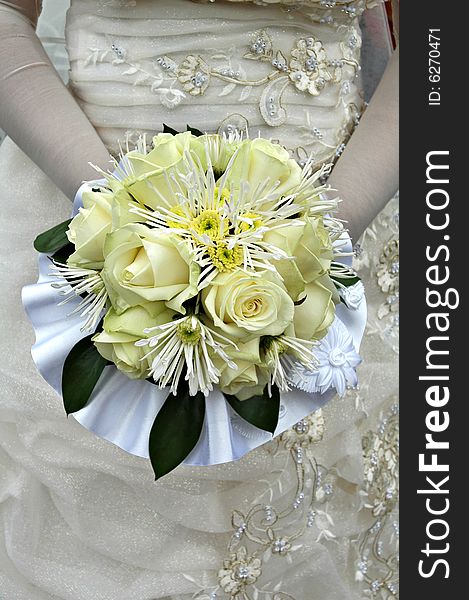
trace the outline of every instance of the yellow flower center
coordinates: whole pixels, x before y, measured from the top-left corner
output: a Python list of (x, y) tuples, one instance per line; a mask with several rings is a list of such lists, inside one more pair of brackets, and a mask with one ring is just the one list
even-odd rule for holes
[[(184, 217), (186, 216), (182, 207), (178, 205), (178, 206), (173, 207), (170, 212), (178, 216)], [(166, 220), (168, 227), (173, 228), (180, 228), (184, 225), (178, 221)]]
[(235, 245), (231, 250), (225, 243), (219, 243), (214, 247), (208, 247), (208, 253), (210, 258), (215, 267), (221, 272), (229, 272), (235, 269), (236, 267), (241, 265), (243, 261), (243, 252), (241, 246)]
[(240, 216), (243, 219), (247, 219), (250, 221), (240, 221), (238, 228), (240, 232), (244, 232), (257, 229), (263, 225), (262, 220), (260, 216), (254, 213), (246, 213)]
[(196, 320), (192, 319), (181, 322), (178, 326), (177, 329), (177, 334), (179, 338), (184, 344), (189, 345), (195, 345), (199, 342), (201, 337), (200, 326)]
[(220, 189), (219, 187), (215, 187), (214, 194), (215, 198), (217, 198), (219, 193), (221, 194), (220, 195), (220, 206), (223, 206), (224, 203), (227, 202), (229, 203), (230, 199), (230, 192), (227, 188), (223, 188), (221, 192), (219, 191)]
[(215, 240), (219, 238), (220, 234), (220, 227), (222, 220), (218, 212), (214, 210), (205, 210), (191, 222), (191, 227), (200, 235), (207, 235), (211, 239)]

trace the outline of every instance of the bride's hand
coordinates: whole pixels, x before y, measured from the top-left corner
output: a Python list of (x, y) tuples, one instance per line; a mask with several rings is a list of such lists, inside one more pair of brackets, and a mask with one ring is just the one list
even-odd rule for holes
[(398, 144), (399, 140), (398, 129), (399, 116), (398, 109), (399, 83), (399, 56), (396, 50), (389, 63), (378, 87), (356, 130), (353, 134), (343, 154), (333, 169), (329, 182), (343, 201), (340, 205), (339, 216), (347, 221), (351, 237), (355, 242), (373, 219), (382, 209), (398, 189)]
[(105, 169), (108, 165), (109, 154), (95, 130), (57, 74), (35, 33), (35, 27), (40, 10), (40, 0), (0, 0), (0, 125), (17, 144), (56, 184), (69, 198), (73, 198), (76, 190), (84, 179), (96, 179), (96, 173), (89, 164), (89, 160)]

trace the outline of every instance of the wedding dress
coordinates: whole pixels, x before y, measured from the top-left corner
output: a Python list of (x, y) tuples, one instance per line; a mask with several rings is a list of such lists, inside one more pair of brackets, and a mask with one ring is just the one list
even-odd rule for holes
[[(36, 257), (31, 245), (36, 234), (69, 216), (70, 203), (49, 180), (8, 138), (0, 148), (1, 254), (0, 471), (0, 597), (10, 600), (219, 600), (335, 600), (397, 597), (397, 458), (398, 212), (396, 197), (370, 227), (357, 247), (356, 261), (369, 296), (369, 323), (361, 352), (360, 387), (335, 400), (276, 439), (235, 462), (203, 468), (182, 466), (155, 484), (148, 461), (130, 455), (82, 428), (72, 417), (66, 420), (60, 399), (38, 375), (29, 355), (34, 336), (20, 303), (21, 287), (36, 280)], [(112, 153), (142, 134), (160, 130), (163, 123), (180, 131), (188, 124), (201, 130), (227, 132), (238, 129), (280, 141), (300, 163), (312, 153), (319, 164), (339, 157), (363, 109), (359, 15), (370, 2), (288, 1), (195, 3), (187, 0), (74, 0), (67, 15), (66, 40), (70, 64), (70, 89)]]

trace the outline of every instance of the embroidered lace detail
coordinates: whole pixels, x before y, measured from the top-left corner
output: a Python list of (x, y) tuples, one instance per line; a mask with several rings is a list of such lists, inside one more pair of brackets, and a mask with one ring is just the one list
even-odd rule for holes
[(268, 580), (273, 576), (272, 568), (276, 560), (284, 560), (292, 564), (295, 553), (303, 547), (302, 537), (310, 530), (316, 541), (335, 539), (334, 522), (328, 510), (328, 502), (334, 494), (335, 474), (318, 464), (312, 453), (312, 447), (322, 440), (325, 430), (324, 417), (320, 409), (298, 423), (270, 444), (271, 450), (279, 461), (278, 472), (291, 472), (297, 478), (293, 493), (274, 506), (270, 501), (276, 490), (277, 496), (282, 497), (281, 483), (278, 490), (267, 489), (262, 496), (255, 500), (246, 513), (234, 509), (232, 515), (233, 532), (228, 547), (228, 554), (217, 574), (217, 582), (210, 587), (188, 576), (185, 577), (198, 586), (201, 591), (193, 596), (198, 600), (228, 599), (233, 600), (297, 600), (284, 589), (281, 581), (274, 584)]
[[(358, 270), (363, 268), (368, 269), (373, 276), (376, 283), (376, 289), (381, 298), (374, 318), (371, 314), (367, 326), (367, 334), (379, 334), (393, 349), (397, 354), (399, 350), (399, 193), (392, 200), (371, 226), (366, 230), (360, 243), (356, 245), (355, 250), (356, 257), (354, 267)], [(377, 240), (384, 240), (384, 244), (377, 246)]]
[[(288, 59), (280, 50), (276, 50), (268, 33), (263, 30), (255, 32), (244, 56), (246, 60), (268, 63), (272, 70), (260, 78), (250, 79), (243, 66), (236, 69), (232, 67), (234, 50), (226, 52), (220, 51), (210, 57), (189, 54), (179, 63), (167, 56), (157, 56), (146, 64), (132, 60), (127, 49), (114, 42), (108, 49), (91, 47), (84, 66), (107, 62), (122, 69), (121, 75), (132, 78), (133, 86), (148, 86), (166, 108), (176, 108), (187, 96), (196, 98), (205, 95), (214, 78), (226, 84), (218, 94), (220, 98), (240, 91), (237, 101), (242, 103), (248, 99), (254, 88), (262, 90), (259, 101), (259, 110), (266, 124), (273, 127), (283, 125), (287, 120), (287, 112), (281, 103), (285, 92), (291, 86), (306, 94), (317, 96), (329, 86), (342, 84), (341, 92), (346, 95), (359, 70), (358, 54), (361, 43), (359, 31), (351, 26), (348, 41), (340, 43), (341, 57), (329, 58), (321, 41), (311, 36), (297, 40)], [(321, 131), (312, 128), (312, 135), (316, 141), (322, 139)], [(349, 79), (343, 79), (346, 65), (352, 68), (348, 72)]]
[[(334, 469), (327, 469), (317, 463), (313, 452), (315, 445), (322, 441), (325, 431), (324, 417), (321, 409), (296, 424), (269, 445), (277, 458), (286, 461), (279, 464), (278, 471), (294, 474), (297, 481), (292, 493), (285, 499), (280, 481), (251, 503), (251, 507), (246, 513), (235, 509), (232, 514), (233, 531), (228, 547), (227, 555), (218, 571), (215, 583), (208, 580), (196, 581), (192, 576), (184, 576), (200, 590), (192, 597), (197, 600), (301, 600), (291, 595), (276, 574), (284, 569), (276, 561), (293, 562), (298, 551), (308, 544), (306, 534), (312, 535), (316, 541), (341, 543), (341, 539), (336, 533), (334, 519), (331, 513), (335, 488), (343, 485)], [(362, 497), (356, 511), (368, 512), (372, 519), (371, 525), (358, 536), (351, 548), (357, 558), (355, 564), (355, 579), (365, 597), (385, 599), (398, 598), (398, 545), (399, 537), (398, 514), (399, 481), (398, 464), (399, 433), (398, 408), (396, 403), (381, 418), (376, 431), (368, 431), (362, 439), (364, 464), (364, 482), (356, 497)], [(273, 504), (272, 497), (283, 498)], [(270, 503), (262, 502), (267, 497)]]
[(399, 527), (397, 509), (399, 493), (398, 452), (399, 448), (399, 433), (398, 406), (394, 405), (389, 412), (381, 420), (377, 432), (370, 431), (363, 439), (363, 444), (365, 467), (365, 485), (362, 493), (365, 499), (365, 507), (371, 511), (375, 520), (371, 527), (361, 535), (358, 545), (359, 558), (357, 562), (356, 580), (362, 583), (364, 596), (387, 599), (399, 597), (398, 577), (399, 561), (398, 555), (399, 537)]

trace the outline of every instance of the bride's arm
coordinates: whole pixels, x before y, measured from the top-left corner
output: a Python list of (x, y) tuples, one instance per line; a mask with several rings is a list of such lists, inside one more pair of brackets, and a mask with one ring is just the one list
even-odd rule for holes
[(356, 130), (352, 136), (343, 154), (333, 169), (329, 182), (343, 200), (340, 206), (339, 216), (347, 221), (352, 240), (357, 240), (360, 235), (398, 189), (398, 110), (399, 80), (398, 76), (399, 64), (398, 50), (396, 50), (389, 63), (378, 87)]
[(0, 125), (27, 155), (48, 175), (65, 194), (71, 198), (83, 180), (97, 178), (97, 173), (88, 165), (90, 161), (104, 168), (108, 167), (109, 155), (97, 133), (62, 82), (49, 60), (35, 32), (35, 26), (40, 10), (40, 0), (0, 0)]

